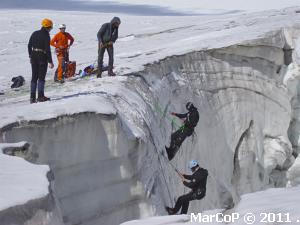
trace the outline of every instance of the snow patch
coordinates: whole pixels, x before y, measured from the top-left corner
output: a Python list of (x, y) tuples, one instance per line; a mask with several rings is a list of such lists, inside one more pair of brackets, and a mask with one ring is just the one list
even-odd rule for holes
[(292, 149), (291, 145), (287, 139), (282, 136), (278, 138), (266, 138), (264, 141), (264, 166), (266, 170), (270, 172), (278, 166), (282, 169), (284, 167), (284, 163), (291, 157), (292, 157)]
[(300, 75), (300, 69), (299, 65), (294, 62), (289, 65), (288, 65), (286, 73), (283, 80), (283, 84), (287, 86), (289, 89), (294, 91), (296, 87), (297, 83), (296, 79), (299, 79)]
[(81, 97), (80, 92), (76, 98), (76, 96), (64, 97), (60, 99), (54, 99), (48, 102), (33, 104), (26, 103), (15, 105), (9, 105), (4, 108), (2, 108), (0, 118), (0, 128), (18, 121), (44, 120), (57, 117), (63, 115), (70, 115), (79, 113), (84, 112), (93, 112), (101, 114), (116, 114), (116, 110), (113, 106), (108, 99), (100, 96), (95, 96), (96, 94), (88, 96), (89, 93), (82, 93)]
[[(225, 215), (230, 215), (233, 213), (238, 213), (239, 219), (235, 220), (234, 222), (229, 224), (239, 225), (245, 225), (244, 216), (251, 213), (255, 216), (256, 220), (253, 224), (257, 225), (261, 224), (262, 216), (265, 216), (261, 213), (273, 214), (279, 222), (279, 214), (281, 214), (281, 220), (285, 222), (289, 219), (291, 221), (286, 224), (296, 224), (300, 214), (300, 208), (298, 207), (298, 203), (300, 200), (299, 190), (300, 192), (300, 186), (290, 188), (274, 188), (259, 192), (248, 194), (243, 195), (239, 204), (234, 208), (230, 210), (212, 210), (206, 211), (202, 213), (202, 218), (207, 215), (208, 216), (215, 216), (211, 218), (215, 218), (218, 213), (222, 212), (224, 216)], [(200, 223), (198, 220), (191, 222), (191, 215), (177, 215), (173, 216), (168, 216), (154, 217), (141, 220), (135, 220), (123, 223), (120, 225), (183, 225), (187, 223), (191, 225), (202, 224), (205, 222)], [(217, 222), (215, 219), (208, 223), (214, 225), (220, 224), (227, 224), (229, 223), (225, 223)], [(267, 224), (279, 224), (276, 222), (271, 222)], [(193, 213), (197, 215), (198, 211)]]
[(0, 143), (0, 194), (0, 211), (14, 206), (24, 204), (28, 201), (44, 197), (48, 194), (48, 189), (49, 183), (46, 175), (49, 170), (49, 166), (43, 165), (34, 165), (28, 162), (23, 159), (18, 157), (10, 156), (3, 154), (3, 149), (11, 147), (22, 147), (26, 142), (20, 142), (18, 143)]
[(287, 172), (287, 177), (289, 181), (288, 184), (288, 186), (295, 186), (300, 184), (300, 157), (298, 156), (295, 161), (291, 168), (290, 167), (288, 171)]

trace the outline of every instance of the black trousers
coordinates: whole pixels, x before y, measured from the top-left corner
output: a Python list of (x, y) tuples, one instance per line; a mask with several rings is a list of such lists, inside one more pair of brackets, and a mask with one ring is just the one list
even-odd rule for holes
[(98, 53), (98, 67), (99, 71), (102, 71), (103, 65), (103, 59), (105, 51), (106, 50), (107, 50), (109, 58), (108, 67), (109, 65), (108, 70), (112, 70), (113, 69), (114, 57), (114, 50), (113, 45), (107, 46), (101, 48), (99, 44)]
[(34, 98), (35, 100), (36, 94), (36, 90), (38, 86), (38, 97), (43, 97), (44, 95), (45, 78), (47, 71), (48, 62), (44, 60), (40, 60), (36, 57), (32, 57), (31, 60), (32, 73), (31, 86), (31, 98)]
[(180, 209), (181, 207), (181, 214), (187, 214), (189, 206), (189, 202), (194, 200), (198, 200), (202, 199), (205, 195), (205, 190), (200, 191), (198, 193), (193, 191), (187, 194), (180, 196), (177, 200), (174, 209), (174, 213), (177, 213)]
[(194, 131), (194, 128), (187, 127), (183, 127), (183, 128), (178, 130), (173, 133), (172, 133), (171, 137), (171, 141), (170, 146), (167, 151), (169, 160), (172, 160), (182, 144), (186, 138), (192, 135)]

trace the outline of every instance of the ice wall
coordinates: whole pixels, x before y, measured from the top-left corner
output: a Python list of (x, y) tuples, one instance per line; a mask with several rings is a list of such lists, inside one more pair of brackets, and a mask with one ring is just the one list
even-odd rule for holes
[[(264, 37), (225, 48), (196, 52), (181, 56), (171, 57), (155, 65), (149, 65), (143, 76), (151, 87), (159, 103), (165, 111), (184, 111), (184, 103), (190, 100), (195, 103), (200, 112), (200, 121), (196, 130), (197, 138), (187, 140), (175, 160), (175, 164), (184, 171), (186, 162), (192, 158), (196, 158), (210, 171), (209, 188), (207, 197), (199, 203), (194, 203), (194, 209), (198, 209), (218, 207), (231, 207), (238, 201), (240, 194), (259, 190), (269, 186), (284, 186), (286, 182), (286, 172), (294, 159), (287, 134), (291, 116), (291, 108), (290, 101), (292, 96), (281, 82), (286, 72), (286, 68), (291, 62), (290, 52), (288, 50), (285, 30), (268, 32)], [(166, 122), (162, 127), (166, 128), (166, 140), (170, 136), (171, 126)], [(183, 188), (179, 187), (174, 190), (176, 196), (183, 192)], [(171, 187), (177, 187), (178, 179), (170, 181)]]
[(169, 111), (185, 112), (186, 101), (192, 101), (199, 110), (200, 120), (193, 136), (185, 141), (172, 163), (180, 170), (187, 173), (186, 163), (191, 159), (198, 159), (203, 167), (208, 168), (209, 174), (207, 196), (201, 201), (192, 202), (190, 212), (223, 207), (230, 208), (238, 202), (241, 194), (261, 190), (267, 187), (285, 186), (287, 179), (286, 173), (293, 163), (295, 158), (287, 133), (290, 124), (292, 112), (291, 103), (294, 93), (284, 85), (283, 81), (290, 65), (294, 60), (287, 36), (295, 36), (293, 32), (286, 30), (275, 30), (257, 39), (224, 48), (193, 52), (178, 56), (172, 56), (158, 62), (147, 65), (143, 71), (126, 75), (116, 90), (112, 91), (108, 87), (105, 93), (106, 98), (113, 104), (117, 111), (116, 115), (93, 113), (79, 113), (71, 116), (66, 115), (56, 118), (26, 123), (16, 123), (1, 130), (3, 142), (14, 142), (26, 140), (31, 146), (24, 157), (31, 162), (50, 165), (52, 173), (51, 186), (52, 194), (56, 199), (62, 214), (64, 224), (77, 224), (92, 225), (97, 224), (114, 225), (132, 219), (155, 214), (164, 214), (164, 205), (173, 205), (176, 198), (188, 190), (183, 187), (173, 168), (162, 154), (165, 146), (169, 144), (171, 134), (181, 122), (170, 117)]
[(296, 30), (291, 30), (288, 36), (288, 41), (289, 45), (293, 50), (291, 55), (293, 60), (291, 64), (287, 67), (284, 82), (287, 86), (290, 93), (292, 93), (293, 97), (291, 101), (292, 112), (292, 116), (289, 129), (288, 130), (288, 135), (292, 145), (293, 149), (293, 154), (296, 158), (296, 160), (292, 167), (287, 171), (287, 177), (289, 181), (289, 185), (293, 185), (292, 186), (300, 184), (300, 178), (299, 180), (300, 170), (300, 164), (299, 166), (300, 158), (298, 157), (299, 151), (300, 125), (299, 127), (300, 121), (300, 113), (299, 109), (300, 97), (299, 93), (300, 89), (299, 80), (300, 82), (300, 55), (299, 57), (300, 51), (300, 45), (299, 30), (295, 29)]
[(134, 136), (124, 132), (125, 126), (114, 115), (98, 115), (86, 113), (68, 117), (64, 117), (37, 122), (31, 122), (31, 126), (25, 126), (14, 128), (10, 131), (5, 132), (5, 140), (9, 142), (18, 139), (28, 140), (31, 145), (30, 150), (26, 155), (26, 159), (34, 163), (49, 164), (52, 172), (52, 191), (56, 198), (63, 216), (63, 220), (64, 224), (117, 224), (121, 218), (134, 218), (139, 216), (139, 206), (148, 200), (142, 196), (143, 191), (140, 183), (137, 179), (137, 171), (136, 167), (138, 158), (138, 154), (143, 154), (144, 149), (139, 148), (138, 141)]

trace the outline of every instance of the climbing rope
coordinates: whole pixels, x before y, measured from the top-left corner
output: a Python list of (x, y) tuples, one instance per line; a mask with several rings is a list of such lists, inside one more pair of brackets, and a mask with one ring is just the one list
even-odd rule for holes
[[(154, 140), (153, 135), (152, 135), (150, 127), (145, 119), (143, 118), (144, 121), (148, 130), (150, 138), (151, 143), (153, 144), (157, 154), (161, 169), (163, 172), (163, 168), (161, 160), (159, 156), (161, 155), (160, 152), (159, 152)], [(167, 184), (167, 180), (165, 175), (162, 171), (163, 178), (165, 181), (165, 182), (167, 189), (170, 201), (172, 202), (172, 199), (170, 191)], [(131, 105), (126, 99), (121, 96), (118, 96), (118, 97), (129, 105)], [(137, 110), (134, 110), (139, 114), (141, 113)]]
[(154, 106), (153, 112), (154, 111), (158, 113), (163, 117), (170, 121), (172, 126), (172, 130), (174, 126), (175, 128), (179, 129), (183, 129), (181, 128), (185, 125), (180, 125), (176, 123), (175, 118), (171, 118), (171, 117), (166, 115), (166, 109), (164, 112), (162, 109), (159, 105), (157, 102)]
[(169, 163), (174, 170), (176, 171), (174, 172), (180, 172), (178, 170), (170, 161), (164, 154), (161, 154), (163, 157), (168, 163), (168, 165)]
[[(160, 157), (160, 155), (162, 155), (158, 150), (154, 141), (154, 139), (152, 135), (151, 131), (147, 123), (146, 122), (147, 126), (148, 130), (149, 130), (149, 134), (151, 139), (151, 141), (154, 146), (157, 153), (159, 162), (160, 162), (160, 166), (162, 170), (162, 171), (164, 171), (163, 168), (162, 163)], [(172, 201), (172, 199), (170, 191), (168, 185), (166, 177), (164, 173), (165, 172), (162, 172), (163, 177), (165, 181), (166, 186), (169, 196), (171, 203)]]

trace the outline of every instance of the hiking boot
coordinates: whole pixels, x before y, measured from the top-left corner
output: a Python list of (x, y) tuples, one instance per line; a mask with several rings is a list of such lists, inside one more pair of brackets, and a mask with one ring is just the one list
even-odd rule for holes
[(108, 76), (116, 76), (116, 74), (111, 70), (108, 71)]
[(166, 151), (168, 156), (169, 161), (171, 161), (172, 160), (174, 156), (173, 153), (173, 149), (170, 147), (165, 146)]
[(171, 147), (169, 147), (165, 146), (167, 154), (168, 154), (168, 158), (170, 162), (174, 157), (176, 152), (176, 148), (174, 149)]
[(66, 81), (63, 79), (59, 80), (57, 79), (55, 80), (54, 81), (54, 82), (62, 84)]
[(31, 93), (30, 96), (30, 104), (35, 103), (36, 103), (36, 93)]
[(30, 104), (37, 103), (36, 99), (34, 98), (30, 98)]
[(173, 215), (176, 214), (173, 208), (167, 207), (165, 207), (165, 208), (169, 215)]
[(50, 98), (49, 98), (45, 96), (41, 96), (43, 97), (38, 97), (37, 100), (37, 102), (41, 102), (50, 101)]
[(102, 78), (102, 72), (98, 72), (97, 74), (97, 78)]

